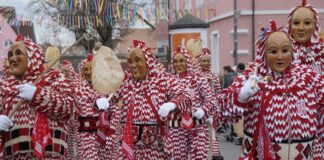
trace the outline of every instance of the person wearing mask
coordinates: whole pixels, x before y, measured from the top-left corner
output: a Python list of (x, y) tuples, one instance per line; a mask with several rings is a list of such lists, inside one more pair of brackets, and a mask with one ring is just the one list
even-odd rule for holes
[[(171, 156), (170, 158), (178, 160), (185, 159), (208, 159), (209, 139), (209, 134), (206, 121), (209, 116), (212, 106), (216, 105), (214, 93), (208, 83), (206, 77), (202, 76), (197, 72), (194, 71), (192, 58), (189, 53), (186, 49), (181, 47), (177, 47), (176, 51), (174, 52), (172, 61), (174, 74), (180, 84), (184, 85), (186, 88), (185, 92), (191, 97), (192, 101), (192, 106), (190, 110), (186, 113), (176, 112), (171, 113), (168, 118), (169, 136), (168, 141), (166, 145), (171, 146), (169, 149)], [(190, 125), (186, 124), (190, 122), (192, 123)], [(187, 122), (185, 123), (179, 123), (181, 122)]]
[[(295, 51), (294, 54), (294, 62), (303, 65), (309, 66), (315, 71), (320, 74), (324, 75), (324, 41), (320, 39), (319, 30), (320, 26), (319, 25), (319, 17), (317, 12), (314, 7), (309, 4), (308, 5), (306, 0), (302, 0), (302, 3), (294, 8), (291, 12), (289, 16), (288, 25), (288, 32), (292, 39), (293, 46)], [(319, 117), (318, 138), (316, 139), (314, 147), (315, 147), (314, 159), (320, 159), (324, 157), (324, 109), (320, 109), (321, 114)]]
[(239, 75), (230, 87), (224, 91), (222, 96), (218, 97), (225, 99), (225, 104), (221, 104), (226, 110), (229, 115), (244, 114), (244, 137), (240, 159), (265, 159), (269, 160), (282, 159), (313, 159), (314, 153), (313, 144), (317, 134), (318, 127), (317, 123), (319, 114), (318, 109), (323, 107), (324, 102), (323, 98), (324, 94), (323, 88), (324, 84), (323, 76), (306, 66), (301, 66), (297, 64), (293, 63), (293, 49), (292, 42), (289, 36), (285, 31), (278, 29), (274, 21), (271, 21), (271, 27), (262, 29), (263, 32), (261, 37), (257, 42), (257, 54), (255, 62), (248, 69), (244, 74)]
[(72, 91), (63, 74), (53, 69), (48, 70), (44, 75), (45, 66), (44, 55), (42, 49), (32, 41), (21, 36), (18, 36), (16, 41), (11, 46), (8, 52), (8, 59), (11, 70), (11, 77), (7, 78), (1, 86), (0, 99), (1, 103), (0, 116), (0, 120), (1, 140), (4, 145), (4, 150), (3, 159), (66, 159), (67, 149), (67, 127), (66, 123), (73, 108), (73, 97), (71, 97)]
[(183, 85), (179, 84), (175, 77), (167, 75), (159, 70), (158, 63), (151, 50), (143, 41), (137, 40), (133, 40), (133, 47), (130, 51), (127, 61), (129, 68), (119, 90), (114, 95), (109, 103), (109, 113), (114, 116), (118, 117), (119, 121), (116, 121), (116, 126), (120, 126), (117, 130), (119, 137), (118, 141), (119, 145), (115, 148), (110, 148), (110, 150), (117, 150), (120, 154), (118, 159), (160, 159), (158, 160), (168, 159), (168, 156), (165, 151), (166, 149), (165, 141), (169, 137), (169, 133), (165, 128), (165, 120), (161, 117), (166, 117), (172, 111), (186, 113), (191, 104), (189, 95), (185, 94)]
[[(223, 159), (223, 158), (220, 153), (220, 149), (219, 144), (216, 133), (217, 129), (220, 129), (221, 125), (220, 127), (222, 121), (220, 120), (222, 119), (221, 110), (218, 104), (211, 106), (211, 111), (210, 115), (207, 120), (209, 130), (210, 138), (210, 153), (213, 160), (219, 160)], [(207, 80), (213, 92), (214, 96), (220, 92), (221, 88), (220, 81), (217, 75), (211, 71), (211, 53), (209, 49), (208, 48), (204, 48), (202, 49), (202, 53), (198, 58), (198, 71), (202, 77), (203, 75)]]

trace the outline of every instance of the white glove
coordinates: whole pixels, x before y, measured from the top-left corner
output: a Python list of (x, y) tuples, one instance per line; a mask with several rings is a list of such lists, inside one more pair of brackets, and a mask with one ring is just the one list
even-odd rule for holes
[(162, 105), (159, 109), (158, 114), (162, 117), (166, 117), (169, 113), (171, 111), (175, 109), (176, 109), (176, 105), (175, 104), (171, 102), (169, 102), (162, 104)]
[(200, 119), (204, 117), (205, 113), (203, 109), (199, 108), (198, 107), (194, 113), (194, 116), (198, 119)]
[(211, 116), (206, 120), (208, 124), (212, 125), (213, 123), (213, 116)]
[(31, 101), (29, 100), (33, 100), (32, 99), (37, 88), (38, 87), (36, 87), (33, 85), (26, 83), (25, 84), (19, 85), (17, 85), (17, 88), (20, 92), (18, 96), (18, 97)]
[(12, 125), (13, 127), (13, 122), (9, 119), (10, 118), (5, 115), (0, 115), (0, 131), (9, 131), (9, 129)]
[[(260, 90), (260, 89), (257, 83), (261, 80), (260, 79), (259, 77), (255, 75), (251, 75), (248, 80), (245, 81), (243, 86), (240, 90), (238, 97), (238, 101), (241, 102), (246, 102), (248, 98), (252, 96), (257, 92)], [(252, 83), (255, 79), (255, 85), (253, 88)]]
[(103, 97), (98, 99), (97, 98), (96, 103), (97, 105), (100, 110), (105, 110), (109, 108), (109, 102), (107, 98)]

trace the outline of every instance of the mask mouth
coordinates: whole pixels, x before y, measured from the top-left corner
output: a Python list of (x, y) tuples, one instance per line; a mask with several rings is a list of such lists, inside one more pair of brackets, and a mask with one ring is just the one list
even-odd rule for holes
[(182, 67), (176, 67), (176, 70), (182, 71), (184, 68)]
[(281, 67), (284, 66), (285, 63), (283, 62), (277, 62), (277, 64), (276, 62), (277, 66)]
[(91, 77), (91, 74), (84, 74), (85, 77)]
[(14, 62), (10, 65), (14, 68), (17, 68), (18, 67), (20, 63), (18, 62)]
[(132, 68), (132, 73), (135, 74), (139, 73), (139, 68)]
[(296, 34), (300, 37), (304, 37), (305, 36), (305, 32), (299, 32)]

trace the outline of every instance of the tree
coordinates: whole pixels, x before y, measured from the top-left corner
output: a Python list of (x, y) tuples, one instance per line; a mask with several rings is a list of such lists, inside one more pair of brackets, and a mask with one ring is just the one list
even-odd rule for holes
[[(117, 4), (117, 0), (103, 0), (99, 2), (102, 4), (95, 4), (90, 2), (96, 2), (89, 0), (85, 10), (84, 4), (80, 4), (79, 1), (75, 5), (74, 2), (76, 1), (47, 0), (47, 1), (32, 0), (29, 5), (31, 11), (36, 14), (41, 14), (45, 17), (40, 18), (40, 23), (44, 23), (49, 29), (52, 28), (53, 32), (54, 42), (59, 43), (62, 41), (59, 37), (59, 34), (63, 31), (67, 29), (73, 32), (75, 36), (75, 39), (79, 39), (89, 28), (96, 30), (100, 36), (102, 44), (111, 48), (115, 48), (116, 44), (117, 44), (121, 37), (128, 33), (128, 25), (123, 17), (118, 19), (118, 21), (116, 17), (111, 17), (107, 16), (111, 10), (105, 9), (99, 13), (96, 5), (106, 6), (110, 6), (113, 4)], [(100, 22), (98, 26), (94, 19), (94, 21), (83, 21), (84, 23), (75, 24), (68, 22), (77, 19), (80, 23), (80, 17), (93, 18), (99, 18)], [(80, 42), (85, 48), (87, 50), (91, 50), (93, 46), (91, 41), (85, 41)], [(114, 30), (122, 30), (119, 33), (121, 34), (116, 37), (112, 35)], [(51, 36), (46, 36), (43, 40), (44, 41), (49, 43)], [(47, 24), (57, 24), (53, 26)]]

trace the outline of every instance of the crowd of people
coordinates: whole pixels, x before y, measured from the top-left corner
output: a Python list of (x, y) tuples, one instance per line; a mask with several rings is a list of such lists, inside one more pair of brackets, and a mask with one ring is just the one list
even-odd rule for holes
[(171, 73), (167, 71), (154, 55), (153, 50), (142, 41), (134, 40), (127, 59), (128, 68), (119, 89), (110, 96), (98, 92), (94, 87), (92, 81), (92, 68), (93, 58), (91, 54), (79, 64), (79, 73), (76, 72), (69, 61), (65, 60), (53, 67), (50, 61), (45, 59), (45, 55), (40, 47), (29, 39), (19, 36), (10, 48), (4, 66), (4, 72), (0, 80), (0, 159), (22, 160), (27, 159), (113, 159), (128, 159), (147, 160), (167, 159), (182, 160), (186, 159), (203, 160), (208, 159), (223, 160), (217, 136), (217, 130), (221, 124), (226, 124), (232, 133), (232, 123), (244, 119), (241, 160), (276, 160), (305, 159), (324, 160), (324, 87), (323, 66), (324, 40), (320, 38), (317, 11), (305, 1), (290, 12), (287, 28), (278, 27), (274, 21), (261, 29), (261, 35), (256, 44), (256, 59), (245, 68), (244, 64), (237, 65), (236, 74), (230, 66), (224, 66), (225, 75), (221, 83), (218, 75), (211, 71), (211, 51), (205, 47), (195, 55), (183, 46), (177, 47), (172, 54), (171, 63)]

